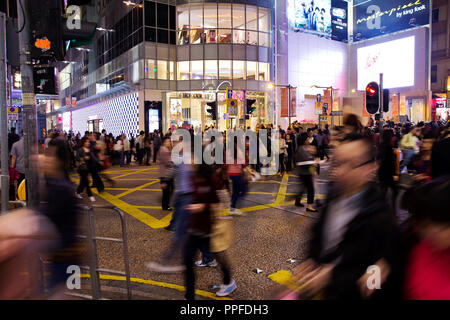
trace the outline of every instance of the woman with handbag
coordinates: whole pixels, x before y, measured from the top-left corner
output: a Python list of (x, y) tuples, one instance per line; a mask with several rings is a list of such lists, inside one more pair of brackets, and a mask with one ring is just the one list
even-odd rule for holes
[(89, 173), (89, 166), (91, 162), (91, 158), (90, 141), (88, 137), (83, 137), (81, 140), (81, 146), (78, 150), (77, 157), (77, 162), (79, 163), (78, 168), (78, 172), (80, 176), (80, 183), (77, 189), (76, 196), (77, 198), (82, 199), (81, 193), (86, 189), (89, 199), (93, 202), (95, 202), (95, 199), (90, 188), (89, 183), (88, 177)]
[(184, 262), (186, 269), (185, 277), (186, 287), (186, 300), (195, 300), (195, 283), (194, 260), (198, 250), (205, 252), (210, 252), (210, 241), (212, 233), (212, 228), (214, 221), (214, 205), (219, 203), (219, 199), (217, 193), (218, 180), (212, 166), (204, 163), (197, 166), (193, 178), (193, 185), (192, 204), (187, 206), (188, 213), (187, 228), (184, 256)]

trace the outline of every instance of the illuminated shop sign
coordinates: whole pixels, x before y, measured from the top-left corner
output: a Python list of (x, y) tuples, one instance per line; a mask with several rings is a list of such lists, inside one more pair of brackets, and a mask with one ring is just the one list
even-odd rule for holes
[(414, 27), (426, 25), (430, 23), (429, 13), (430, 7), (430, 0), (369, 0), (359, 5), (355, 5), (353, 13), (354, 18), (353, 25), (353, 40), (358, 41), (408, 29)]

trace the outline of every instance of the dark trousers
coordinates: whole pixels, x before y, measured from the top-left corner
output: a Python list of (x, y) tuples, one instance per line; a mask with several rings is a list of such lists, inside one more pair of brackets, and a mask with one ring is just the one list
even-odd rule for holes
[(77, 189), (77, 193), (80, 194), (84, 191), (85, 187), (89, 197), (91, 197), (93, 195), (89, 185), (88, 174), (90, 172), (86, 171), (81, 171), (79, 172), (80, 176), (80, 183)]
[(157, 154), (158, 154), (160, 148), (159, 147), (154, 149), (153, 159), (153, 163), (156, 163)]
[(197, 251), (200, 250), (204, 252), (209, 252), (210, 241), (210, 237), (202, 237), (192, 234), (188, 234), (185, 246), (184, 258), (184, 262), (186, 269), (185, 274), (186, 292), (185, 296), (186, 300), (195, 300), (195, 280), (194, 261)]
[(312, 175), (300, 175), (300, 181), (301, 179), (303, 185), (297, 197), (297, 201), (300, 202), (302, 198), (303, 194), (306, 188), (307, 194), (307, 202), (308, 204), (312, 204), (314, 203), (315, 193)]
[(99, 174), (99, 170), (97, 168), (93, 168), (92, 170), (91, 168), (91, 173), (93, 181), (93, 186), (97, 188), (98, 192), (103, 192), (104, 188), (104, 185), (102, 180)]
[(225, 251), (223, 252), (215, 253), (214, 256), (216, 260), (220, 266), (223, 274), (223, 284), (228, 286), (231, 282), (231, 269), (230, 264)]
[(244, 196), (246, 192), (247, 188), (246, 186), (242, 181), (242, 177), (240, 176), (229, 176), (232, 181), (232, 191), (231, 204), (231, 208), (236, 208), (236, 205), (239, 198)]
[(147, 148), (145, 148), (144, 151), (146, 155), (146, 165), (149, 165), (151, 161), (151, 156), (152, 156), (151, 152), (151, 148), (149, 147)]
[(280, 153), (279, 156), (279, 172), (283, 175), (286, 170), (285, 159), (285, 155), (284, 153)]
[(166, 184), (166, 186), (164, 189), (162, 186), (162, 209), (164, 210), (168, 208), (170, 203), (170, 199), (173, 192), (173, 179), (163, 178), (161, 178), (161, 184)]
[(138, 149), (137, 150), (137, 157), (139, 164), (143, 164), (142, 163), (144, 156), (144, 150), (146, 149), (140, 148)]

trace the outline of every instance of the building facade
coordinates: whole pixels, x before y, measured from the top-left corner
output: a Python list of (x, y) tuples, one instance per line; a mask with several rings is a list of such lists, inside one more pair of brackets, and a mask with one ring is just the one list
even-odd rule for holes
[[(273, 76), (273, 22), (272, 1), (264, 0), (240, 1), (137, 1), (128, 3), (121, 1), (97, 1), (92, 17), (97, 19), (101, 28), (89, 49), (71, 49), (67, 56), (68, 62), (60, 68), (59, 79), (61, 108), (52, 117), (67, 113), (65, 117), (71, 121), (71, 130), (78, 132), (94, 129), (105, 129), (115, 135), (123, 133), (135, 135), (139, 130), (152, 131), (156, 129), (165, 130), (180, 126), (204, 127), (213, 123), (212, 117), (206, 110), (206, 103), (217, 100), (218, 108), (217, 124), (220, 130), (232, 127), (254, 125), (258, 122), (271, 122), (273, 113), (272, 92), (267, 87)], [(233, 98), (238, 100), (238, 114), (227, 115), (225, 89), (233, 89)], [(245, 123), (245, 99), (256, 99), (256, 110)]]
[(448, 1), (444, 0), (433, 0), (432, 21), (432, 47), (431, 80), (431, 86), (433, 93), (433, 107), (436, 119), (440, 118), (444, 120), (450, 119), (450, 110), (449, 105), (450, 93), (450, 5)]

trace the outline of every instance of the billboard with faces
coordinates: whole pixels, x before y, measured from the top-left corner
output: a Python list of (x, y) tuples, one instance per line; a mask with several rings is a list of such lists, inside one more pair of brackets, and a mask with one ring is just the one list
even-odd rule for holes
[(348, 2), (341, 0), (287, 0), (287, 15), (290, 28), (297, 32), (300, 31), (315, 34), (339, 41), (347, 41), (347, 16)]

